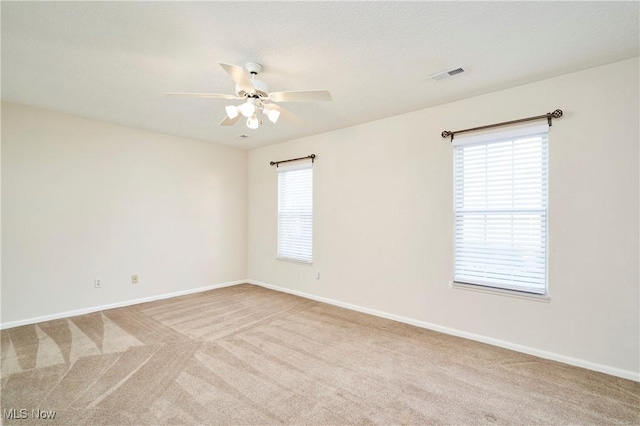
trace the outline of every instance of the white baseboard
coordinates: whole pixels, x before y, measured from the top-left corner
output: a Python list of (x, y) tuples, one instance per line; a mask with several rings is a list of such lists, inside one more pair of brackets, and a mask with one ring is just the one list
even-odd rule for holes
[(533, 348), (485, 336), (458, 330), (381, 311), (338, 301), (323, 297), (249, 279), (245, 282), (266, 288), (295, 295), (340, 307), (396, 321), (431, 330), (488, 344), (567, 364), (635, 381), (640, 383), (640, 373), (638, 373), (563, 355)]
[(122, 307), (175, 297), (236, 285), (247, 283), (247, 279), (223, 283), (191, 289), (157, 295), (131, 300), (104, 305), (63, 312), (15, 321), (0, 323), (0, 329), (5, 329), (52, 320), (76, 316), (105, 310)]

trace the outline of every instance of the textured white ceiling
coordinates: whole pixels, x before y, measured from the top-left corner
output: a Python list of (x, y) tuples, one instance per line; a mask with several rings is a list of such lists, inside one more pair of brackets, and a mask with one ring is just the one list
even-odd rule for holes
[[(625, 2), (2, 2), (2, 99), (91, 118), (248, 149), (353, 125), (619, 60), (639, 56), (639, 2)], [(257, 130), (248, 130), (241, 121), (232, 127), (219, 127), (227, 100), (166, 98), (165, 91), (232, 93), (235, 87), (218, 62), (241, 64), (252, 61), (265, 65), (260, 77), (273, 91), (327, 89), (333, 94), (333, 103), (281, 104), (304, 120), (300, 125), (281, 120), (275, 125), (267, 122)], [(467, 74), (435, 83), (427, 75), (461, 65), (469, 69)], [(249, 134), (249, 139), (238, 139), (239, 134)]]

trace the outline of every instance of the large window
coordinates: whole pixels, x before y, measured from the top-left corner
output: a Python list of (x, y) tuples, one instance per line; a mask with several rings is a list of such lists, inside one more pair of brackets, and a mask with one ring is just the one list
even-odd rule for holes
[(454, 282), (539, 294), (547, 294), (547, 203), (548, 125), (454, 140), (455, 269)]
[(312, 162), (288, 166), (279, 165), (278, 172), (278, 258), (308, 263), (312, 261), (313, 196), (312, 198), (313, 175)]

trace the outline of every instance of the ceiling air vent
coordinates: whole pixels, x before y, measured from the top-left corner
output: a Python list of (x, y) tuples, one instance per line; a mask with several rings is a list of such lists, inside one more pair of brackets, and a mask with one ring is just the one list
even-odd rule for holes
[(459, 68), (456, 68), (440, 72), (431, 75), (428, 77), (434, 81), (438, 81), (457, 75), (458, 75), (463, 73), (467, 71), (461, 67), (457, 67)]

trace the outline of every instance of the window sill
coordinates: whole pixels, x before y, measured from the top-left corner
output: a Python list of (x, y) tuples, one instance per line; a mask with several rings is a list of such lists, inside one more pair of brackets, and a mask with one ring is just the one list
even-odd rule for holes
[(289, 258), (276, 256), (278, 257), (275, 258), (280, 261), (284, 261), (298, 264), (311, 266), (314, 263), (311, 261), (307, 261)]
[(458, 282), (452, 282), (449, 288), (465, 290), (510, 297), (535, 301), (549, 303), (551, 299), (549, 295), (540, 295), (510, 290), (500, 289)]

